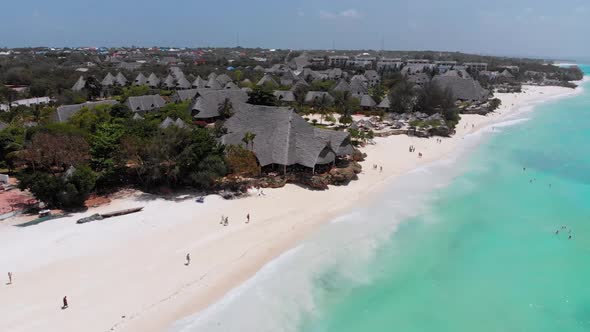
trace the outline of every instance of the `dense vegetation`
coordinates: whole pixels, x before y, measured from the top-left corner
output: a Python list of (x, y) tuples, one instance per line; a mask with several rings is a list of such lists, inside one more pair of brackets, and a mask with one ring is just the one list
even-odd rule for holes
[[(102, 105), (92, 109), (83, 109), (64, 124), (46, 123), (30, 129), (14, 124), (0, 133), (0, 153), (5, 166), (17, 170), (21, 189), (28, 189), (37, 197), (52, 207), (69, 208), (80, 206), (92, 191), (107, 192), (129, 184), (147, 190), (164, 186), (173, 188), (183, 186), (207, 189), (213, 187), (216, 179), (228, 173), (223, 146), (218, 144), (211, 130), (191, 126), (184, 128), (173, 126), (163, 129), (158, 126), (166, 116), (188, 120), (187, 103), (166, 105), (161, 111), (146, 115), (144, 120), (133, 120), (129, 110), (123, 105)], [(9, 113), (20, 113), (15, 109)]]

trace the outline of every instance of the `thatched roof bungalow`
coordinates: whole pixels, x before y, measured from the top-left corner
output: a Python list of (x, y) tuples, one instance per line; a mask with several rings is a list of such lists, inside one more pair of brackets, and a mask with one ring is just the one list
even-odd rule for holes
[(147, 95), (141, 96), (129, 97), (125, 103), (129, 108), (133, 112), (138, 112), (143, 113), (159, 109), (166, 105), (166, 101), (159, 95)]
[(65, 105), (59, 106), (53, 116), (53, 121), (61, 123), (67, 122), (72, 116), (83, 108), (87, 108), (92, 109), (99, 105), (114, 105), (119, 103), (114, 100), (102, 100), (104, 101), (87, 102), (79, 104)]
[(299, 165), (314, 169), (319, 165), (328, 165), (335, 162), (336, 158), (351, 155), (354, 150), (350, 142), (350, 137), (347, 132), (322, 129), (312, 126), (300, 116), (291, 108), (243, 104), (236, 108), (236, 113), (225, 122), (224, 126), (227, 130), (227, 134), (222, 137), (221, 142), (227, 145), (244, 145), (243, 139), (246, 133), (254, 133), (255, 137), (251, 147), (259, 162), (262, 167), (270, 165), (282, 165), (285, 171), (287, 166)]
[(248, 98), (248, 95), (245, 91), (238, 89), (216, 90), (202, 89), (198, 89), (196, 95), (195, 93), (194, 101), (190, 107), (191, 113), (195, 119), (206, 121), (213, 121), (220, 117), (219, 110), (220, 105), (227, 99), (231, 102), (234, 109), (239, 105), (247, 102)]

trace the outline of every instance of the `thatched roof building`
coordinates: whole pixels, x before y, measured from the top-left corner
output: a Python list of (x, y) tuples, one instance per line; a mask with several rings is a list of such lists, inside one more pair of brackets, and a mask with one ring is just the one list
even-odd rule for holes
[(162, 108), (166, 103), (164, 99), (159, 95), (147, 95), (141, 96), (129, 97), (125, 103), (129, 108), (133, 112), (142, 112), (142, 113)]
[(144, 85), (146, 84), (147, 80), (143, 73), (139, 73), (135, 79), (133, 85), (139, 86)]
[(203, 80), (200, 76), (196, 76), (198, 77), (193, 81), (192, 86), (194, 88), (205, 88), (207, 83), (207, 81)]
[(450, 89), (455, 99), (466, 101), (483, 101), (490, 97), (490, 92), (482, 87), (479, 82), (473, 79), (454, 76), (438, 75), (433, 78), (432, 82), (439, 85), (443, 89)]
[(73, 86), (72, 89), (73, 91), (78, 92), (84, 89), (86, 84), (86, 81), (84, 77), (82, 76), (79, 77), (79, 78)]
[(274, 90), (273, 94), (277, 100), (276, 101), (289, 103), (290, 102), (295, 102), (296, 100), (295, 96), (293, 92), (288, 90), (287, 91), (279, 90)]
[(128, 82), (127, 78), (120, 72), (118, 72), (115, 78), (115, 83), (120, 86), (126, 86)]
[(151, 73), (145, 82), (150, 88), (157, 88), (160, 84), (160, 79), (154, 74), (156, 73)]
[(323, 98), (324, 95), (329, 104), (334, 102), (334, 98), (327, 92), (321, 91), (308, 91), (303, 102), (310, 104), (317, 102)]
[(103, 101), (87, 102), (79, 104), (69, 105), (63, 105), (58, 107), (53, 117), (53, 121), (62, 123), (67, 121), (76, 113), (85, 107), (91, 109), (99, 105), (114, 105), (119, 103), (113, 100), (105, 100)]
[(114, 85), (115, 83), (115, 77), (109, 72), (101, 82), (101, 85), (104, 87), (109, 87)]
[(337, 156), (345, 156), (353, 153), (353, 148), (350, 142), (350, 138), (347, 132), (322, 129), (316, 128), (307, 122), (292, 109), (283, 107), (276, 107), (244, 104), (236, 108), (236, 113), (223, 124), (227, 130), (227, 134), (222, 137), (222, 143), (228, 145), (244, 145), (243, 139), (246, 133), (254, 133), (255, 137), (251, 147), (262, 167), (273, 164), (285, 166), (298, 165), (313, 168), (317, 165), (325, 165), (335, 162)]
[(231, 102), (233, 107), (235, 108), (239, 105), (247, 102), (248, 98), (248, 95), (245, 91), (238, 89), (218, 90), (198, 89), (194, 99), (194, 101), (190, 108), (191, 112), (195, 119), (206, 120), (213, 120), (219, 117), (219, 106), (227, 99)]

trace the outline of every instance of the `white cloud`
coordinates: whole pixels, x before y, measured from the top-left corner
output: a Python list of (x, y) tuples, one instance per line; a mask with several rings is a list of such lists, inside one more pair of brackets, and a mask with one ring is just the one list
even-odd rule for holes
[(338, 12), (320, 11), (320, 18), (325, 19), (331, 19), (344, 18), (353, 19), (360, 18), (361, 16), (360, 12), (355, 9), (348, 9)]

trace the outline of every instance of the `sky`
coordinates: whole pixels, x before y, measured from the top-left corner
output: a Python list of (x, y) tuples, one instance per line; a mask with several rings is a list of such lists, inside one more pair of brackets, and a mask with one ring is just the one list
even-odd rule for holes
[(590, 0), (582, 0), (336, 0), (92, 0), (19, 0), (3, 2), (0, 14), (0, 47), (47, 46), (148, 46), (211, 47), (236, 46), (238, 33), (240, 46), (249, 47), (296, 49), (368, 49), (413, 50), (461, 51), (481, 54), (554, 57), (590, 57)]

